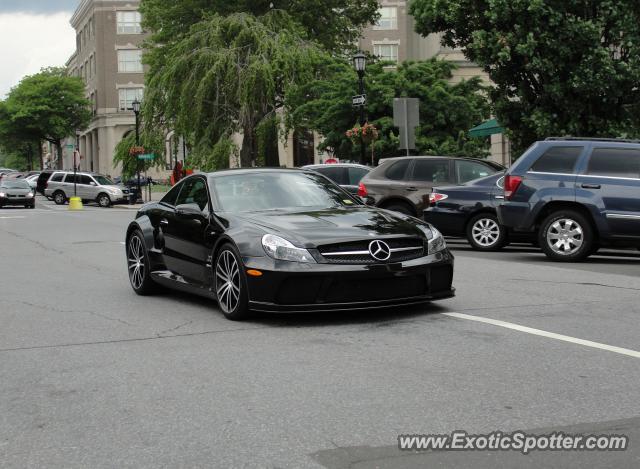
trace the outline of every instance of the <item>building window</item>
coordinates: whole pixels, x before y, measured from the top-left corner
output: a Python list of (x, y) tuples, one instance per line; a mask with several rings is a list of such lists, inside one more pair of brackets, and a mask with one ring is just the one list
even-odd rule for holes
[(380, 15), (379, 19), (373, 29), (380, 30), (394, 30), (398, 28), (397, 11), (397, 7), (382, 7), (377, 11)]
[(118, 34), (138, 34), (142, 33), (141, 22), (141, 14), (136, 11), (117, 11), (117, 30)]
[(135, 100), (142, 101), (143, 97), (144, 89), (142, 88), (120, 88), (119, 91), (119, 107), (121, 111), (132, 110), (133, 106), (132, 104)]
[(378, 56), (381, 60), (386, 61), (391, 61), (398, 62), (398, 44), (374, 44), (374, 55)]
[(118, 71), (124, 73), (138, 73), (143, 72), (142, 59), (142, 50), (118, 50)]
[(92, 76), (95, 76), (96, 72), (96, 64), (95, 55), (91, 55), (90, 58), (90, 72)]

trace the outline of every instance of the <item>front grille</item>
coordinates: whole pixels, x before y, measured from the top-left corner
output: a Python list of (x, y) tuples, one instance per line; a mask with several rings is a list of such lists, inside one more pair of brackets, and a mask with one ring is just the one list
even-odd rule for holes
[(402, 262), (418, 258), (423, 256), (425, 251), (424, 242), (418, 238), (394, 238), (379, 240), (385, 242), (391, 250), (390, 258), (384, 261), (377, 260), (370, 254), (369, 247), (373, 239), (319, 246), (318, 250), (326, 263), (337, 264), (364, 264), (387, 263)]

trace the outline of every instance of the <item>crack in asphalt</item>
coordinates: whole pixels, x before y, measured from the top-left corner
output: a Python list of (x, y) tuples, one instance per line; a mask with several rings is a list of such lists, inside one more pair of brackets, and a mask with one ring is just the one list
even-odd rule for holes
[(186, 337), (209, 335), (215, 334), (239, 332), (266, 329), (271, 329), (271, 326), (262, 326), (258, 327), (254, 327), (207, 331), (167, 335), (143, 337), (135, 338), (98, 341), (43, 345), (30, 346), (0, 349), (0, 353), (19, 351), (25, 351), (46, 349), (65, 348), (109, 344), (141, 342)]
[(91, 315), (112, 321), (119, 322), (128, 326), (136, 326), (136, 324), (133, 324), (121, 319), (108, 316), (101, 313), (95, 311), (85, 310), (81, 310), (65, 309), (59, 308), (54, 305), (43, 305), (22, 300), (18, 301), (14, 301), (12, 302), (32, 307), (41, 309), (45, 311), (52, 311), (62, 313), (72, 313), (87, 314)]
[(184, 323), (182, 323), (176, 326), (176, 327), (161, 331), (156, 334), (158, 337), (162, 337), (165, 333), (173, 332), (181, 328), (191, 324), (193, 323), (193, 319)]
[(636, 291), (640, 291), (640, 288), (628, 287), (604, 284), (592, 282), (576, 282), (556, 281), (544, 280), (530, 279), (514, 278), (511, 280), (517, 281), (536, 282), (541, 283), (564, 284), (568, 285), (589, 286), (597, 286), (601, 287), (619, 289)]

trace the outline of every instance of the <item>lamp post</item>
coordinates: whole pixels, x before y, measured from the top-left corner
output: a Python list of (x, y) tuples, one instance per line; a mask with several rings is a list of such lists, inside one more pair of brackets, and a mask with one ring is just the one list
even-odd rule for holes
[[(132, 103), (132, 108), (135, 115), (135, 124), (136, 146), (138, 147), (140, 146), (139, 123), (139, 118), (141, 103), (137, 98)], [(141, 196), (140, 171), (140, 160), (138, 159), (136, 160), (137, 174), (137, 198)], [(135, 156), (138, 158), (138, 155)]]
[[(365, 92), (364, 85), (364, 79), (366, 64), (366, 55), (360, 52), (355, 54), (353, 58), (354, 66), (359, 78), (359, 94), (363, 96)], [(364, 103), (360, 105), (360, 113), (359, 122), (361, 127), (365, 125), (366, 121), (365, 106), (367, 105)], [(364, 165), (366, 158), (366, 150), (364, 140), (361, 140), (361, 150), (360, 163)]]
[(80, 134), (79, 130), (76, 130), (76, 147), (74, 153), (73, 161), (74, 175), (74, 197), (77, 197), (77, 162), (76, 158), (79, 156), (80, 148)]

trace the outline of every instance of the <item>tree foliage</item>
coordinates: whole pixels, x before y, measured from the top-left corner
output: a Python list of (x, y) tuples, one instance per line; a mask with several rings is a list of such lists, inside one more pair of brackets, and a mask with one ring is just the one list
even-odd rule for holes
[(241, 157), (243, 167), (256, 163), (259, 144), (257, 130), (276, 119), (290, 88), (311, 81), (319, 64), (328, 61), (329, 57), (320, 47), (304, 39), (300, 28), (287, 13), (275, 10), (259, 18), (243, 13), (237, 13), (226, 16), (215, 15), (192, 26), (188, 34), (183, 34), (183, 39), (164, 49), (165, 55), (162, 64), (157, 63), (148, 76), (145, 103), (145, 115), (152, 128), (166, 121), (181, 134), (188, 137), (193, 156), (207, 168), (213, 161), (222, 162), (220, 152), (226, 149), (233, 151), (229, 138), (236, 132), (243, 132), (244, 139)]
[(193, 25), (207, 20), (213, 15), (228, 16), (243, 12), (258, 18), (272, 12), (286, 13), (301, 29), (306, 38), (314, 40), (328, 50), (342, 52), (352, 47), (359, 37), (361, 28), (373, 22), (377, 18), (378, 0), (192, 0), (143, 0), (140, 9), (143, 15), (145, 27), (153, 32), (152, 43), (161, 49), (153, 57), (162, 61), (162, 45), (169, 45), (183, 39)]
[[(65, 70), (61, 68), (48, 68), (37, 74), (25, 77), (18, 85), (11, 90), (7, 98), (0, 107), (0, 137), (12, 141), (33, 141), (46, 140), (57, 146), (58, 156), (62, 154), (61, 141), (68, 136), (75, 134), (76, 129), (84, 129), (91, 118), (90, 103), (85, 97), (84, 84), (80, 78), (67, 76)], [(62, 158), (58, 158), (58, 164), (62, 166)]]
[(163, 133), (157, 130), (145, 130), (140, 135), (140, 146), (144, 147), (146, 153), (151, 153), (155, 155), (154, 160), (139, 160), (136, 155), (129, 154), (131, 149), (136, 146), (136, 137), (134, 132), (129, 132), (116, 146), (113, 162), (114, 168), (120, 165), (123, 179), (128, 179), (135, 175), (138, 171), (143, 172), (153, 167), (162, 167), (165, 163), (165, 141)]
[(483, 66), (495, 85), (491, 95), (498, 119), (511, 130), (517, 146), (523, 147), (538, 139), (553, 135), (598, 136), (639, 136), (640, 114), (640, 3), (635, 0), (573, 0), (555, 1), (533, 0), (412, 0), (410, 11), (415, 18), (417, 31), (423, 34), (441, 32), (445, 45), (462, 48), (469, 59)]
[[(408, 62), (398, 65), (397, 69), (389, 69), (388, 63), (380, 62), (368, 66), (365, 78), (368, 120), (379, 129), (380, 138), (373, 144), (375, 158), (397, 156), (404, 153), (398, 149), (399, 131), (393, 124), (393, 99), (397, 97), (420, 98), (420, 125), (416, 130), (416, 140), (417, 152), (424, 155), (487, 156), (487, 141), (468, 138), (468, 130), (489, 116), (490, 110), (484, 87), (478, 77), (457, 83), (451, 83), (453, 64), (435, 59), (421, 62)], [(359, 160), (360, 147), (351, 143), (344, 133), (357, 123), (359, 111), (351, 106), (351, 96), (357, 93), (358, 78), (351, 64), (336, 60), (328, 66), (326, 77), (299, 87), (287, 103), (291, 108), (289, 127), (307, 128), (315, 130), (325, 136), (320, 147), (343, 159)]]

